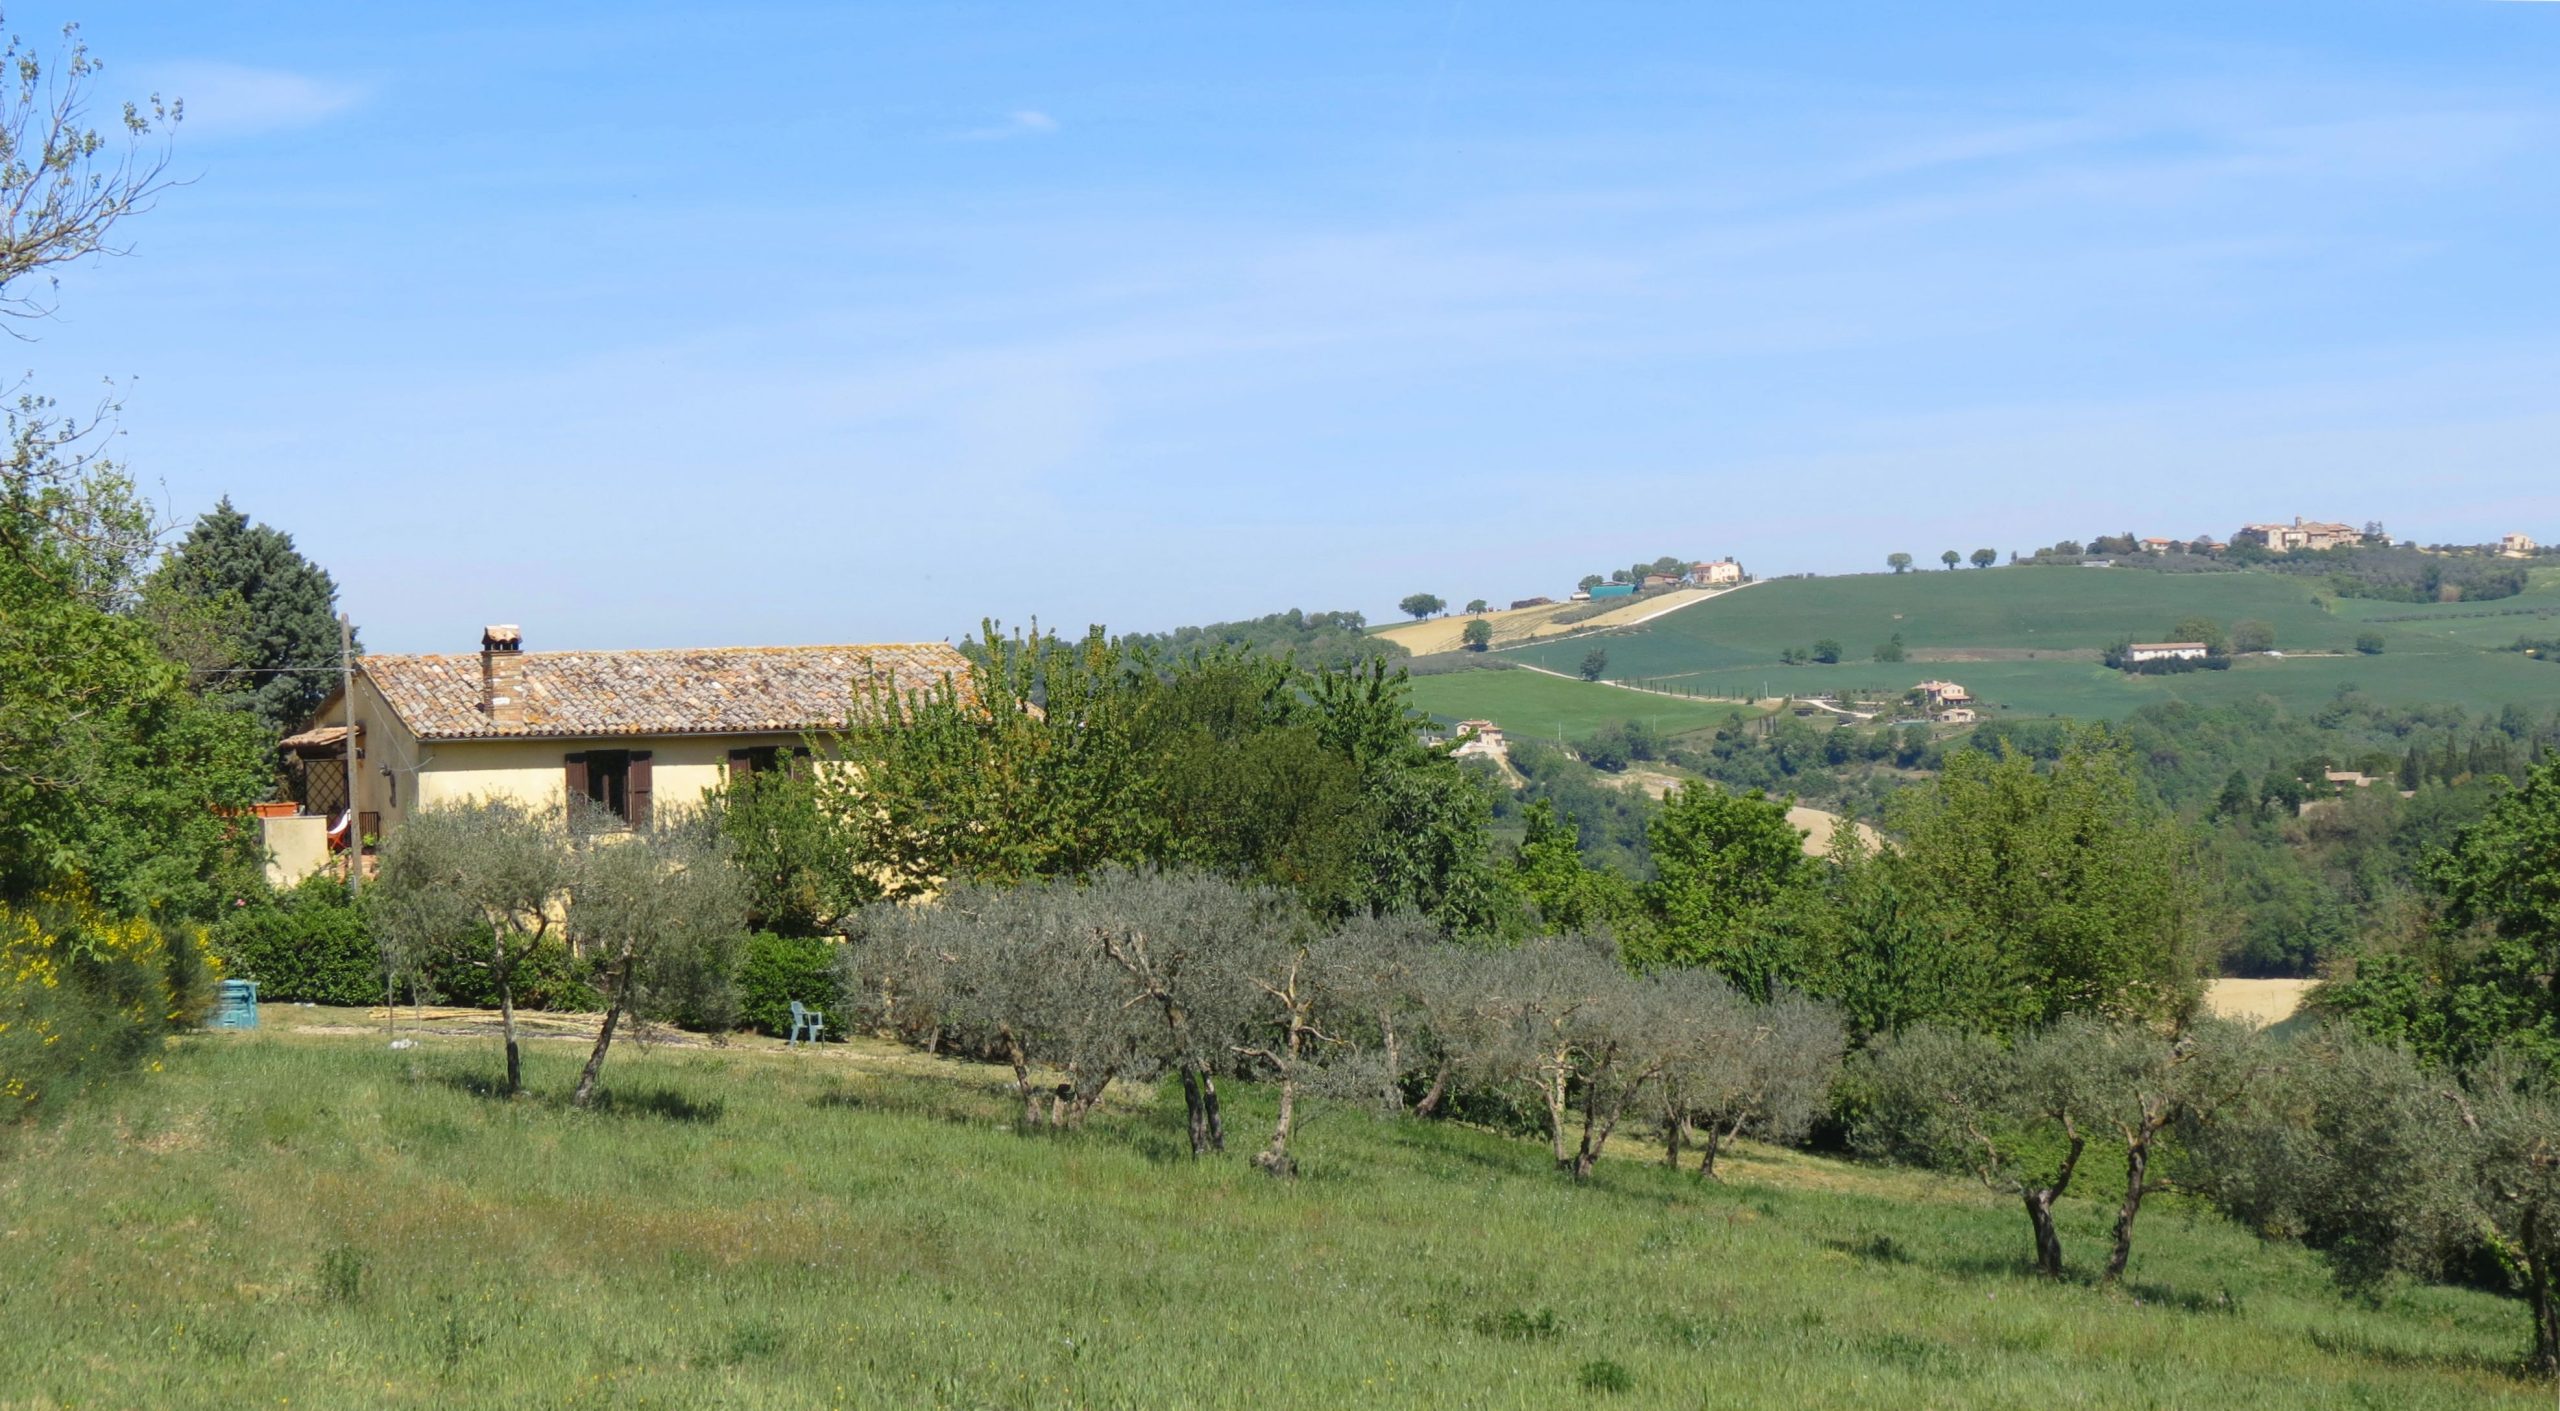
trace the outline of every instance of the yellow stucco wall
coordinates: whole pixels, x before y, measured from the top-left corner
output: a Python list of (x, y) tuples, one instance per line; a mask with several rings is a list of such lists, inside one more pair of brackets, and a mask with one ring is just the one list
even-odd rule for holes
[(652, 753), (652, 807), (660, 811), (697, 806), (705, 792), (725, 779), (729, 750), (775, 745), (786, 750), (801, 743), (795, 734), (750, 736), (624, 736), (590, 739), (451, 741), (428, 743), (416, 772), (417, 784), (402, 801), (412, 807), (502, 797), (514, 799), (539, 812), (566, 814), (565, 754), (592, 749), (646, 749)]
[(323, 868), (329, 860), (326, 831), (328, 821), (315, 815), (260, 818), (261, 834), (267, 854), (266, 875), (271, 886), (289, 889)]

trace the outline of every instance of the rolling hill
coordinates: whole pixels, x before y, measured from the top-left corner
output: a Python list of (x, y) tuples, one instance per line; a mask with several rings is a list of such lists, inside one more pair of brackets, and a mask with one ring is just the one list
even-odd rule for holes
[[(2007, 568), (1773, 581), (1636, 626), (1504, 649), (1503, 658), (1570, 673), (1595, 644), (1608, 652), (1608, 680), (1727, 700), (1851, 690), (1899, 692), (1926, 676), (1962, 680), (1990, 709), (2018, 714), (2118, 718), (2155, 701), (2178, 700), (2215, 704), (2269, 695), (2294, 710), (2314, 707), (2348, 685), (2384, 703), (2452, 702), (2486, 712), (2516, 701), (2540, 711), (2560, 699), (2560, 669), (2502, 649), (2520, 635), (2560, 634), (2560, 570), (2540, 570), (2526, 595), (2487, 603), (2422, 605), (2328, 598), (2317, 580), (2254, 572), (2165, 574), (2133, 569)], [(2113, 640), (2156, 638), (2188, 616), (2270, 623), (2281, 655), (2244, 658), (2229, 670), (2137, 678), (2104, 667), (2097, 654)], [(1469, 693), (1498, 691), (1472, 672), (1439, 691), (1426, 709), (1469, 709), (1503, 720)], [(1834, 666), (1780, 664), (1780, 654), (1824, 638), (1842, 642), (1847, 657)], [(1909, 656), (1902, 664), (1876, 663), (1872, 650), (1899, 633)], [(2383, 636), (2383, 654), (2359, 655), (2355, 639), (2367, 630)]]

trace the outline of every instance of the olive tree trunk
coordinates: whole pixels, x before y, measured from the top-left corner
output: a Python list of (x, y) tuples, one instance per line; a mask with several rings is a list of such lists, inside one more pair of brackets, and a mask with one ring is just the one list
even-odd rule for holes
[(521, 1056), (512, 998), (512, 971), (506, 946), (502, 938), (493, 943), (493, 974), (500, 1003), (506, 1074), (503, 1092), (510, 1097), (518, 1094), (522, 1089)]
[(1736, 1138), (1749, 1119), (1750, 1111), (1746, 1108), (1727, 1125), (1711, 1122), (1707, 1124), (1698, 1174), (1705, 1178), (1721, 1181), (1718, 1163), (1723, 1148)]
[(2046, 1277), (2059, 1280), (2063, 1275), (2063, 1250), (2052, 1214), (2053, 1203), (2065, 1194), (2085, 1147), (2085, 1138), (2066, 1123), (2068, 1146), (2065, 1158), (2054, 1180), (2046, 1186), (2023, 1186), (2021, 1195), (2033, 1229), (2038, 1269)]
[(2164, 1110), (2146, 1118), (2142, 1125), (2126, 1132), (2127, 1146), (2126, 1191), (2115, 1222), (2113, 1246), (2101, 1282), (2111, 1284), (2119, 1280), (2128, 1264), (2135, 1222), (2146, 1194), (2149, 1158), (2155, 1139), (2168, 1120), (2168, 1113)]
[(2523, 1264), (2535, 1330), (2535, 1345), (2531, 1360), (2532, 1370), (2545, 1377), (2560, 1377), (2560, 1286), (2560, 1236), (2560, 1231), (2545, 1231), (2539, 1212), (2528, 1209), (2524, 1215), (2520, 1232)]
[(1444, 1058), (1435, 1071), (1433, 1079), (1426, 1092), (1413, 1109), (1417, 1116), (1428, 1118), (1434, 1116), (1445, 1099), (1448, 1090), (1451, 1072), (1451, 1061)]

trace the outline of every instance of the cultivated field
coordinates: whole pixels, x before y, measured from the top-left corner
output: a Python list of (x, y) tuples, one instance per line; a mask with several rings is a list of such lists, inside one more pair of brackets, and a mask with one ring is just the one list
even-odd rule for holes
[(1525, 670), (1476, 670), (1415, 677), (1411, 682), (1414, 706), (1442, 720), (1491, 718), (1514, 738), (1569, 739), (1587, 735), (1604, 726), (1633, 719), (1647, 720), (1668, 734), (1722, 725), (1738, 712), (1748, 719), (1766, 712), (1734, 702), (1714, 703), (1661, 696)]
[[(2370, 1305), (2337, 1295), (2314, 1260), (2155, 1198), (2123, 1291), (2028, 1278), (2016, 1202), (1937, 1178), (1747, 1149), (1721, 1184), (1663, 1171), (1630, 1144), (1581, 1189), (1549, 1171), (1541, 1146), (1476, 1130), (1325, 1110), (1303, 1132), (1304, 1179), (1280, 1184), (1236, 1156), (1196, 1164), (1180, 1152), (1178, 1099), (1110, 1109), (1082, 1135), (1019, 1135), (987, 1071), (882, 1048), (664, 1047), (615, 1057), (603, 1112), (486, 1096), (497, 1057), (487, 1039), (435, 1038), (396, 1054), (375, 1034), (275, 1032), (310, 1011), (270, 1008), (267, 1032), (186, 1038), (165, 1065), (55, 1128), (17, 1133), (1, 1174), (0, 1405), (35, 1407), (1521, 1407), (1610, 1404), (1771, 1408), (2549, 1408), (2550, 1390), (2511, 1377), (2524, 1321), (2514, 1304), (2476, 1293), (2411, 1286)], [(2095, 1264), (2109, 1212), (2101, 1183), (2060, 1211), (2077, 1268)], [(578, 1055), (569, 1041), (535, 1042), (528, 1071), (537, 1093), (565, 1091)], [(1265, 1104), (1237, 1095), (1232, 1131), (1249, 1145)]]
[[(2539, 575), (2532, 593), (2500, 602), (2432, 607), (2322, 598), (2315, 581), (2263, 573), (2159, 574), (2139, 569), (2007, 568), (1773, 581), (1741, 594), (1596, 639), (1609, 655), (1608, 677), (1726, 698), (1846, 690), (1899, 692), (1924, 676), (1953, 675), (1993, 708), (2024, 714), (2114, 718), (2156, 701), (2183, 700), (2214, 704), (2268, 695), (2295, 709), (2317, 705), (2347, 686), (2392, 705), (2447, 700), (2490, 712), (2513, 700), (2542, 707), (2560, 693), (2560, 667), (2490, 648), (2549, 631), (2560, 615), (2560, 575)], [(2189, 615), (2270, 622), (2282, 657), (2247, 657), (2228, 671), (2134, 678), (2102, 667), (2089, 653), (2119, 638), (2155, 638)], [(1827, 637), (1841, 642), (1847, 654), (1838, 666), (1780, 666), (1779, 654)], [(1518, 660), (1571, 671), (1593, 642), (1518, 648)], [(1894, 665), (1873, 662), (1873, 648), (1898, 633), (1916, 659)], [(2383, 634), (2387, 651), (2376, 657), (2354, 653), (2355, 636), (2366, 629)], [(1993, 660), (1947, 661), (1977, 651)]]
[[(1489, 611), (1481, 616), (1493, 630), (1493, 644), (1502, 646), (1629, 625), (1713, 599), (1733, 589), (1683, 589), (1644, 596), (1581, 620), (1566, 622), (1557, 620), (1568, 611), (1590, 605), (1564, 602), (1526, 609)], [(1416, 656), (1461, 650), (1469, 615), (1454, 612), (1444, 616), (1375, 629), (1373, 635), (1398, 643)]]

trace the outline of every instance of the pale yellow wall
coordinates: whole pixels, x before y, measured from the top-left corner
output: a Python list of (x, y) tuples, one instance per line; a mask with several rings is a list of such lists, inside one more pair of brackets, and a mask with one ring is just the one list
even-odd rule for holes
[(316, 815), (260, 818), (262, 840), (267, 854), (266, 875), (271, 886), (281, 889), (291, 888), (328, 864), (327, 829), (328, 821)]
[(802, 742), (795, 734), (744, 736), (671, 736), (574, 739), (445, 741), (427, 744), (413, 797), (403, 801), (416, 806), (494, 798), (512, 798), (541, 813), (566, 815), (566, 754), (593, 749), (646, 749), (652, 753), (652, 805), (660, 811), (698, 806), (704, 793), (725, 781), (729, 750), (770, 746), (789, 750)]

